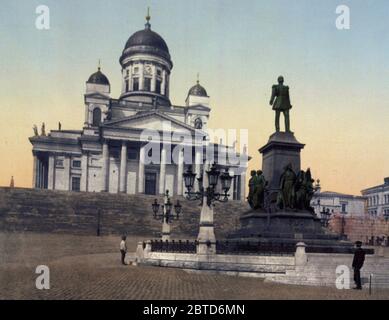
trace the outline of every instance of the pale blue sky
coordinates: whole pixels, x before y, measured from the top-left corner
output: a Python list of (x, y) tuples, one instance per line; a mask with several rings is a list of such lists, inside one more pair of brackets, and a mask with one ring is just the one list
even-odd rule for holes
[[(308, 0), (234, 1), (198, 0), (194, 1), (172, 0), (146, 1), (120, 0), (1, 0), (0, 21), (0, 98), (4, 116), (0, 130), (4, 140), (0, 146), (6, 149), (15, 138), (21, 149), (15, 149), (15, 154), (28, 157), (31, 150), (26, 140), (32, 124), (47, 121), (49, 129), (55, 127), (57, 119), (61, 120), (66, 128), (81, 128), (83, 121), (83, 95), (87, 78), (96, 70), (98, 58), (102, 59), (102, 69), (111, 82), (113, 98), (120, 94), (120, 66), (118, 60), (129, 35), (144, 27), (147, 6), (151, 7), (151, 26), (167, 41), (174, 65), (171, 82), (171, 99), (174, 104), (183, 104), (188, 90), (195, 82), (197, 71), (212, 100), (212, 118), (210, 124), (215, 127), (250, 129), (250, 153), (254, 155), (253, 166), (260, 167), (260, 159), (256, 149), (265, 142), (273, 129), (273, 114), (268, 104), (271, 86), (282, 73), (290, 86), (293, 106), (292, 127), (300, 141), (307, 143), (302, 165), (312, 165), (314, 171), (331, 190), (355, 193), (370, 184), (380, 183), (384, 175), (389, 175), (389, 90), (389, 2), (385, 0)], [(335, 8), (341, 4), (349, 5), (351, 12), (351, 31), (338, 31), (335, 26)], [(51, 30), (41, 32), (35, 28), (35, 8), (41, 4), (47, 5), (51, 11)], [(14, 163), (10, 161), (8, 170), (2, 172), (0, 183), (8, 184), (8, 172), (19, 170)], [(365, 176), (348, 180), (356, 170), (365, 170)]]

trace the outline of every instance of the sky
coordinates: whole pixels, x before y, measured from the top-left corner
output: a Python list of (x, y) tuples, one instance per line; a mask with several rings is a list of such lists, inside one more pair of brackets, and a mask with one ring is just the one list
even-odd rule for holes
[[(27, 138), (33, 135), (32, 126), (44, 122), (48, 130), (57, 128), (57, 122), (61, 121), (63, 129), (81, 129), (83, 125), (85, 82), (97, 69), (98, 59), (102, 61), (102, 70), (110, 80), (113, 98), (118, 98), (121, 88), (121, 68), (118, 61), (127, 39), (135, 32), (144, 28), (146, 10), (150, 5), (152, 29), (160, 34), (168, 44), (174, 65), (171, 76), (170, 97), (173, 104), (183, 105), (189, 88), (195, 84), (197, 72), (211, 99), (211, 118), (208, 125), (212, 128), (249, 129), (249, 152), (252, 157), (249, 169), (260, 169), (262, 160), (258, 150), (274, 131), (274, 113), (268, 103), (273, 85), (279, 75), (283, 75), (290, 91), (293, 108), (291, 112), (291, 128), (299, 141), (306, 144), (302, 154), (302, 168), (310, 167), (315, 178), (319, 178), (323, 189), (360, 195), (360, 190), (383, 182), (383, 178), (389, 175), (389, 20), (389, 2), (385, 0), (281, 0), (263, 1), (201, 0), (193, 1), (171, 0), (145, 1), (123, 0), (27, 0), (1, 0), (0, 21), (0, 185), (9, 185), (12, 175), (17, 187), (32, 187), (32, 147)], [(50, 30), (39, 30), (35, 27), (36, 7), (43, 4), (50, 8)], [(350, 8), (351, 28), (347, 30), (338, 30), (335, 25), (338, 5), (346, 5)]]

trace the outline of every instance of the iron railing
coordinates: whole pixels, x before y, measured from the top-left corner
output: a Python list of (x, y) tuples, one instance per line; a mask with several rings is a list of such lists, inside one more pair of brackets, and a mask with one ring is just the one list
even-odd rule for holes
[(165, 240), (167, 241), (159, 240), (152, 240), (150, 244), (151, 244), (151, 251), (154, 252), (165, 252), (186, 253), (196, 253), (196, 251), (198, 243), (197, 241), (193, 241), (185, 240), (187, 241), (177, 240), (179, 241), (171, 240), (172, 241)]
[(293, 256), (296, 250), (295, 244), (271, 243), (266, 243), (247, 241), (216, 241), (216, 252), (219, 254), (226, 254), (249, 255), (272, 255), (285, 256), (283, 255)]

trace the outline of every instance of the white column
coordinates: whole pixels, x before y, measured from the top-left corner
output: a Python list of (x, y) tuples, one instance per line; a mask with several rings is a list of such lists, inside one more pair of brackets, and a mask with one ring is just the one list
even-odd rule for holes
[[(213, 205), (208, 206), (207, 199), (206, 195), (204, 195), (202, 208), (200, 216), (200, 225), (198, 237), (199, 244), (197, 248), (197, 254), (216, 254), (216, 238), (214, 232), (214, 218)], [(203, 186), (208, 186), (209, 183), (207, 174), (204, 172), (209, 169), (210, 166), (208, 162), (204, 165)]]
[[(234, 200), (234, 180), (235, 174), (234, 170), (230, 170), (229, 172), (231, 177), (233, 178), (231, 182), (231, 186), (229, 191), (228, 194), (230, 195), (229, 200), (230, 201)], [(221, 191), (222, 193), (222, 190)]]
[(140, 91), (144, 90), (144, 63), (140, 63), (139, 66), (139, 89)]
[(55, 156), (54, 154), (50, 154), (49, 157), (48, 166), (48, 189), (55, 190)]
[(126, 193), (127, 181), (127, 143), (126, 141), (122, 141), (121, 153), (120, 164), (120, 168), (119, 187), (119, 192), (122, 193)]
[(88, 127), (89, 127), (89, 105), (86, 104), (85, 107), (85, 118), (84, 125)]
[(183, 182), (184, 164), (184, 151), (182, 148), (179, 152), (178, 156), (177, 179), (177, 195), (183, 195)]
[(241, 192), (240, 195), (240, 201), (244, 202), (247, 199), (245, 198), (246, 192), (246, 172), (242, 172), (241, 177), (240, 175), (241, 182), (240, 180), (241, 185), (240, 192)]
[(87, 192), (88, 190), (88, 169), (89, 171), (88, 164), (88, 153), (84, 153), (83, 155), (82, 153), (81, 164), (81, 179), (80, 190), (83, 192)]
[(151, 87), (151, 91), (154, 92), (156, 91), (156, 81), (157, 73), (156, 66), (154, 65), (152, 65), (152, 74)]
[(140, 149), (139, 165), (138, 172), (138, 193), (144, 193), (144, 189), (145, 169), (145, 148), (143, 145)]
[(123, 95), (126, 91), (126, 79), (127, 71), (124, 67), (124, 69), (122, 69), (122, 93)]
[(161, 89), (161, 93), (162, 95), (166, 95), (166, 74), (167, 76), (166, 70), (163, 70), (162, 75)]
[(108, 142), (106, 141), (103, 142), (102, 155), (102, 162), (103, 160), (102, 169), (102, 183), (101, 190), (102, 192), (106, 192), (110, 191), (108, 190), (109, 184), (108, 186), (109, 178), (109, 149)]
[(194, 190), (195, 192), (199, 191), (199, 184), (197, 178), (200, 178), (201, 174), (201, 166), (203, 159), (202, 150), (197, 150), (196, 148), (195, 159), (195, 164), (194, 173), (196, 173), (196, 177), (194, 186)]
[(39, 172), (38, 171), (39, 165), (39, 161), (36, 154), (33, 154), (33, 173), (32, 188), (37, 188), (37, 184)]
[(159, 186), (159, 194), (165, 194), (166, 174), (166, 165), (167, 151), (165, 145), (163, 145), (161, 152), (160, 167)]
[(66, 191), (67, 191), (71, 190), (71, 186), (70, 175), (71, 158), (70, 155), (69, 156), (65, 156), (64, 161), (64, 187)]

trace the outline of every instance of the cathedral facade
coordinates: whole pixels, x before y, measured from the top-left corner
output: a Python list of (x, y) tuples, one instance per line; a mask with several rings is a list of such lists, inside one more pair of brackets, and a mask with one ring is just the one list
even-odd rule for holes
[[(211, 113), (210, 99), (205, 88), (200, 85), (199, 80), (189, 91), (184, 106), (173, 105), (169, 98), (170, 77), (173, 65), (167, 44), (159, 34), (151, 30), (150, 17), (147, 17), (145, 28), (135, 33), (128, 39), (119, 61), (122, 68), (122, 88), (120, 97), (115, 99), (110, 96), (111, 90), (109, 79), (99, 70), (90, 76), (86, 83), (85, 104), (85, 118), (82, 130), (53, 130), (48, 133), (37, 134), (29, 139), (33, 147), (33, 188), (70, 191), (124, 193), (131, 194), (162, 194), (167, 190), (173, 195), (184, 195), (185, 190), (183, 174), (190, 165), (200, 179), (207, 152), (204, 142), (207, 138), (207, 124)], [(212, 148), (215, 161), (220, 167), (228, 170), (233, 179), (230, 195), (233, 200), (244, 200), (248, 157), (245, 152), (238, 154), (234, 147), (215, 143), (208, 143)], [(236, 161), (232, 163), (228, 160), (231, 153)], [(197, 180), (196, 189), (200, 187)]]

